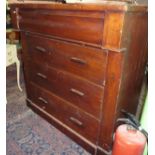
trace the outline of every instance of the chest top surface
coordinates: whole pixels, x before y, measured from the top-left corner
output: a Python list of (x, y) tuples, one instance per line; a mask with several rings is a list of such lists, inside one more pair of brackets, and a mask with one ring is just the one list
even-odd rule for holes
[(26, 8), (42, 8), (46, 9), (59, 10), (59, 9), (64, 10), (89, 10), (91, 11), (96, 10), (101, 11), (105, 10), (114, 11), (129, 11), (133, 12), (142, 11), (147, 12), (147, 5), (127, 4), (129, 3), (114, 1), (105, 1), (98, 3), (79, 3), (65, 4), (53, 2), (45, 1), (24, 1), (10, 0), (9, 3), (9, 5), (11, 5), (15, 7)]

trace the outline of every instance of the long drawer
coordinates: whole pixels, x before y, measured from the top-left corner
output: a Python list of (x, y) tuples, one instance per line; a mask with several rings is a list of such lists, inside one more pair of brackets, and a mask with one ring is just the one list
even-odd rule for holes
[(32, 60), (36, 62), (45, 63), (54, 67), (74, 74), (87, 79), (97, 84), (103, 85), (106, 67), (106, 63), (107, 53), (102, 50), (101, 50), (94, 48), (86, 47), (69, 43), (46, 38), (44, 37), (40, 37), (36, 35), (27, 34), (27, 47), (28, 49), (26, 55)]
[(85, 113), (71, 106), (62, 100), (58, 97), (57, 97), (53, 94), (36, 85), (32, 83), (29, 83), (30, 89), (29, 87), (28, 94), (28, 99), (29, 99), (38, 106), (56, 118), (69, 127), (88, 139), (89, 140), (94, 143), (96, 143), (98, 130), (99, 124), (99, 122), (93, 118), (89, 116)]
[(25, 66), (26, 68), (25, 72), (27, 75), (27, 79), (43, 87), (48, 90), (53, 92), (55, 94), (68, 101), (75, 106), (81, 108), (85, 111), (99, 119), (100, 117), (100, 113), (101, 105), (103, 101), (103, 97), (104, 87), (100, 87), (91, 83), (90, 82), (71, 75), (61, 71), (54, 68), (50, 68), (46, 66), (41, 64), (37, 64), (30, 62)]
[(104, 12), (94, 12), (84, 11), (86, 12), (64, 11), (45, 10), (39, 9), (21, 9), (23, 10), (19, 10), (19, 26), (21, 30), (23, 30), (40, 33), (54, 36), (59, 37), (66, 39), (81, 41), (96, 44), (102, 44), (103, 31), (104, 21)]

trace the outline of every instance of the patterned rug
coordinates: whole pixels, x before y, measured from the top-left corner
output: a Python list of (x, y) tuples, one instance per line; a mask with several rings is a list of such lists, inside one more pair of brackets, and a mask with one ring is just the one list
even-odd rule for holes
[(77, 144), (54, 127), (48, 123), (28, 108), (25, 103), (25, 92), (23, 78), (22, 76), (22, 84), (23, 92), (19, 92), (16, 82), (16, 75), (15, 66), (13, 65), (7, 69), (7, 114), (6, 116), (7, 122), (6, 126), (7, 130), (6, 140), (7, 144), (6, 149), (7, 155), (90, 155), (90, 154)]

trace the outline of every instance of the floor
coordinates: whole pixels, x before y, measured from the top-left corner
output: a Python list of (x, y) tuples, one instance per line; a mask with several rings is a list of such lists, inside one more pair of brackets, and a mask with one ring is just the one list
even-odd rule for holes
[(20, 92), (17, 86), (16, 79), (16, 74), (15, 65), (11, 65), (13, 66), (8, 67), (6, 72), (7, 82), (6, 86), (7, 90), (6, 89), (7, 97), (6, 119), (7, 121), (6, 126), (7, 134), (6, 138), (7, 146), (6, 145), (7, 151), (6, 149), (7, 154), (5, 155), (90, 155), (90, 154), (77, 144), (54, 127), (48, 123), (36, 114), (30, 109), (26, 106), (25, 99), (26, 98), (24, 84), (23, 75), (22, 73), (21, 84), (24, 92)]

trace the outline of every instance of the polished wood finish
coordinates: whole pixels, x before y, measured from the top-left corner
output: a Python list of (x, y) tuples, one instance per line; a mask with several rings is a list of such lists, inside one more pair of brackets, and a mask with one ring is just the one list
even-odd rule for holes
[[(97, 139), (97, 135), (99, 126), (99, 121), (96, 120), (92, 117), (91, 117), (79, 109), (76, 108), (67, 103), (67, 102), (54, 94), (42, 88), (37, 86), (33, 83), (31, 83), (30, 89), (28, 93), (28, 98), (38, 106), (42, 109), (50, 114), (71, 128), (92, 142), (95, 143)], [(89, 129), (89, 133), (88, 131)]]
[[(29, 11), (22, 9), (23, 10), (19, 10), (19, 19), (20, 17), (19, 23), (19, 27), (24, 30), (33, 32), (42, 33), (53, 36), (65, 38), (69, 39), (82, 41), (97, 44), (101, 44), (102, 42), (102, 32), (104, 23), (102, 19), (104, 18), (104, 13), (102, 13), (99, 17), (95, 14), (87, 12), (81, 13), (73, 16), (74, 12), (72, 11), (60, 11), (44, 10), (38, 9), (40, 10), (30, 10), (29, 8)], [(95, 18), (90, 18), (91, 16)], [(89, 26), (92, 25), (91, 27)]]
[(24, 54), (35, 62), (41, 62), (47, 64), (48, 66), (52, 66), (58, 69), (69, 72), (76, 75), (86, 79), (102, 86), (104, 85), (104, 81), (106, 66), (107, 55), (107, 51), (102, 50), (94, 48), (87, 47), (79, 45), (73, 44), (67, 42), (50, 39), (38, 36), (33, 34), (27, 33), (26, 37), (27, 39), (28, 44), (28, 48), (27, 53)]
[(85, 111), (96, 117), (96, 119), (100, 119), (100, 108), (102, 103), (104, 88), (95, 85), (86, 80), (81, 79), (76, 76), (71, 75), (61, 71), (54, 68), (50, 68), (46, 66), (36, 65), (37, 64), (30, 62), (32, 63), (25, 64), (25, 71), (27, 75), (28, 73), (29, 80), (43, 87), (57, 95), (66, 100), (72, 104), (83, 109)]
[[(143, 13), (126, 13), (123, 28), (122, 40), (119, 46), (121, 48), (126, 47), (126, 51), (123, 53), (117, 53), (113, 52), (109, 53), (108, 62), (108, 66), (107, 83), (107, 89), (105, 88), (104, 102), (105, 104), (103, 111), (104, 114), (110, 108), (114, 116), (109, 113), (102, 118), (104, 123), (102, 125), (103, 125), (101, 134), (100, 138), (100, 146), (102, 146), (108, 142), (112, 144), (112, 139), (113, 135), (111, 133), (111, 137), (106, 135), (115, 130), (111, 128), (115, 123), (115, 122), (118, 117), (122, 117), (120, 110), (123, 109), (131, 113), (136, 114), (137, 107), (143, 78), (147, 61), (147, 14)], [(103, 131), (104, 127), (107, 128), (106, 132)], [(104, 126), (104, 124), (109, 124), (108, 126)], [(108, 121), (112, 119), (114, 121)], [(114, 105), (111, 104), (116, 104)]]
[(136, 113), (144, 71), (147, 60), (147, 6), (129, 4), (122, 2), (105, 2), (100, 4), (59, 4), (47, 2), (16, 2), (10, 4), (12, 11), (16, 11), (16, 16), (15, 25), (21, 32), (23, 52), (24, 71), (26, 83), (27, 97), (28, 105), (36, 112), (54, 125), (92, 153), (98, 155), (103, 154), (107, 155), (111, 153), (114, 132), (117, 125), (117, 118), (122, 117), (121, 108), (134, 114)]
[(18, 7), (19, 7), (22, 9), (42, 9), (59, 10), (67, 10), (84, 11), (98, 11), (96, 12), (105, 11), (116, 11), (127, 12), (125, 11), (132, 12), (147, 12), (147, 5), (140, 5), (130, 4), (123, 2), (119, 2), (114, 1), (112, 2), (108, 1), (104, 1), (100, 3), (94, 3), (94, 4), (89, 3), (81, 4), (83, 3), (64, 4), (52, 2), (46, 1), (27, 1), (25, 0), (24, 3), (16, 0), (9, 0), (9, 5), (11, 5), (11, 7), (15, 9)]
[(72, 130), (63, 124), (58, 120), (50, 116), (53, 116), (48, 114), (50, 113), (48, 113), (40, 108), (37, 107), (35, 103), (34, 105), (33, 101), (32, 103), (31, 100), (27, 100), (27, 105), (34, 111), (49, 122), (56, 127), (61, 131), (67, 135), (68, 135), (79, 144), (82, 146), (88, 151), (92, 154), (95, 154), (96, 152), (96, 146), (89, 142), (88, 140), (76, 133)]

